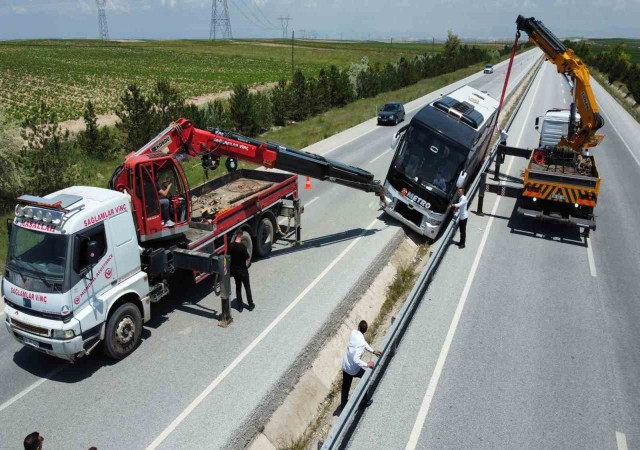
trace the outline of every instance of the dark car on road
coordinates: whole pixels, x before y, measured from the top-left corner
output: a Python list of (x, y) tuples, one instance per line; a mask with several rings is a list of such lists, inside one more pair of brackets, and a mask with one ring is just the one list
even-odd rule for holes
[(378, 114), (377, 121), (378, 125), (391, 123), (395, 125), (405, 119), (405, 112), (403, 104), (398, 102), (391, 102), (385, 104)]

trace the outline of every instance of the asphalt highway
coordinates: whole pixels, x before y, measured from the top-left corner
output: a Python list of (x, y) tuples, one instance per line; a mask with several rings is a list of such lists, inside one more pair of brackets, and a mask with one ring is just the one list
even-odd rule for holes
[[(351, 449), (377, 448), (394, 449), (623, 449), (640, 447), (640, 277), (640, 245), (636, 232), (640, 218), (635, 199), (640, 188), (640, 125), (596, 83), (595, 94), (606, 123), (602, 131), (607, 137), (594, 152), (602, 179), (597, 215), (597, 229), (588, 240), (571, 228), (537, 222), (515, 215), (515, 199), (487, 194), (483, 217), (475, 214), (476, 204), (470, 210), (466, 250), (451, 245), (395, 356), (349, 443)], [(534, 127), (534, 120), (551, 108), (568, 108), (571, 100), (567, 84), (550, 63), (544, 63), (510, 131), (508, 145), (533, 148), (539, 136)], [(519, 177), (526, 161), (508, 157), (501, 171)]]
[[(94, 445), (101, 449), (140, 448), (219, 448), (242, 447), (253, 434), (259, 419), (274, 408), (313, 358), (312, 345), (320, 345), (332, 319), (344, 309), (368, 283), (404, 234), (401, 227), (380, 215), (377, 197), (332, 184), (313, 181), (311, 190), (304, 190), (304, 178), (300, 187), (305, 206), (301, 246), (293, 247), (286, 242), (278, 243), (268, 258), (255, 261), (250, 270), (256, 306), (254, 312), (231, 310), (235, 321), (227, 330), (217, 326), (221, 300), (210, 292), (211, 285), (205, 282), (203, 287), (173, 286), (171, 297), (152, 308), (152, 319), (146, 326), (142, 344), (129, 358), (115, 364), (97, 352), (72, 365), (17, 345), (2, 325), (0, 341), (0, 448), (18, 448), (26, 435), (37, 429), (45, 438), (46, 448), (87, 448)], [(396, 127), (377, 127), (372, 119), (307, 149), (368, 169), (384, 180), (392, 155), (388, 147)], [(406, 105), (408, 122), (416, 109), (439, 95), (467, 82), (498, 97), (506, 65), (502, 62), (491, 76), (479, 73)], [(518, 56), (512, 76), (514, 81), (523, 77), (540, 55), (537, 50)]]

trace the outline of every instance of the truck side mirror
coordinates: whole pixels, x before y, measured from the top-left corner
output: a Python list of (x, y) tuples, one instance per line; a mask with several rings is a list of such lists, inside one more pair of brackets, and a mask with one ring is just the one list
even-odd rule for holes
[(10, 238), (11, 232), (11, 231), (13, 223), (13, 219), (7, 219), (7, 233)]
[(397, 147), (398, 143), (400, 139), (400, 133), (398, 130), (392, 137), (391, 144), (391, 148), (395, 150)]
[(88, 266), (94, 266), (100, 259), (102, 255), (103, 251), (101, 244), (97, 241), (91, 240), (87, 242), (86, 247), (85, 261), (86, 261)]
[(459, 174), (456, 185), (458, 188), (462, 188), (464, 185), (466, 180), (467, 174), (467, 173), (468, 172), (464, 171)]

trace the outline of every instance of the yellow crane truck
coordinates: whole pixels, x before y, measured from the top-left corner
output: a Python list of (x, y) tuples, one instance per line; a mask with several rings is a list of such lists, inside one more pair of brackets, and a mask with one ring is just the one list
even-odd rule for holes
[(589, 149), (599, 144), (604, 136), (595, 133), (604, 123), (590, 85), (589, 71), (582, 61), (539, 21), (534, 18), (517, 17), (516, 44), (521, 31), (527, 33), (530, 42), (542, 49), (549, 61), (571, 81), (573, 101), (569, 110), (550, 110), (545, 114), (540, 127), (540, 118), (536, 119), (535, 127), (540, 130), (541, 137), (537, 148), (530, 150), (511, 147), (500, 144), (496, 161), (496, 177), (499, 172), (499, 166), (505, 155), (523, 156), (528, 158), (520, 191), (519, 214), (545, 220), (574, 224), (584, 229), (586, 237), (596, 227), (594, 211), (600, 190), (600, 177), (594, 157), (590, 154)]

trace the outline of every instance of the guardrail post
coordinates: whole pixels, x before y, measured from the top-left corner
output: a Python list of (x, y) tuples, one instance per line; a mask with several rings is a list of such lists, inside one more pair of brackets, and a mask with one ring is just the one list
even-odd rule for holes
[(479, 184), (478, 201), (477, 214), (481, 216), (484, 215), (483, 212), (483, 203), (486, 190), (486, 178), (487, 174), (486, 171), (481, 173), (480, 183)]
[(219, 326), (226, 328), (234, 321), (231, 315), (230, 300), (230, 257), (227, 255), (221, 255), (217, 257), (218, 265), (218, 273), (220, 278), (221, 294), (221, 318), (219, 321)]

